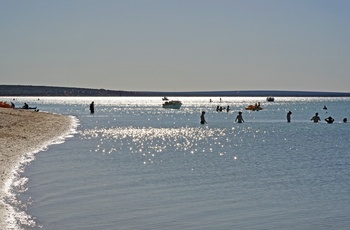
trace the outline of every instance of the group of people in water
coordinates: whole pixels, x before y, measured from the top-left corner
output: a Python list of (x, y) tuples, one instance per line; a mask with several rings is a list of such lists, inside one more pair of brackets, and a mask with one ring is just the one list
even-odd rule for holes
[(217, 112), (221, 112), (226, 110), (226, 112), (229, 112), (230, 110), (230, 106), (224, 107), (220, 106), (217, 106), (216, 109)]
[[(243, 115), (242, 117), (242, 112), (238, 112), (238, 114), (235, 120), (235, 122), (240, 123), (244, 122)], [(203, 125), (207, 123), (204, 116), (205, 115), (205, 111), (202, 111), (202, 112), (200, 116), (200, 124), (202, 124)]]
[[(239, 111), (238, 114), (235, 119), (235, 122), (240, 123), (241, 123), (245, 122), (241, 111)], [(205, 125), (203, 124), (207, 124), (206, 120), (205, 119), (205, 111), (202, 111), (201, 115), (200, 116), (200, 124)], [(224, 107), (217, 106), (216, 112), (220, 112), (224, 110), (225, 110), (228, 112), (230, 111), (230, 107), (228, 105), (226, 108)], [(315, 115), (310, 119), (315, 123), (317, 123), (322, 120), (321, 119), (316, 112)], [(330, 124), (334, 122), (336, 120), (330, 116), (323, 120)], [(91, 102), (89, 107), (91, 115), (92, 114), (94, 114), (94, 102)], [(289, 111), (287, 113), (286, 119), (287, 117), (287, 122), (290, 123), (291, 121), (291, 117), (292, 113), (293, 112)], [(343, 121), (345, 123), (347, 122), (347, 118), (344, 118)], [(25, 102), (25, 106), (29, 106), (26, 104)], [(322, 108), (325, 109), (326, 109), (326, 107)], [(260, 106), (260, 102), (258, 105)]]
[[(321, 121), (320, 116), (319, 118), (318, 113), (314, 113), (316, 114), (311, 118), (311, 122), (312, 121), (315, 123), (319, 123), (317, 122)], [(329, 124), (331, 124), (336, 120), (330, 116), (328, 117), (325, 119), (324, 120)], [(347, 118), (344, 118), (343, 121), (345, 123), (347, 122)]]
[[(240, 112), (239, 110), (238, 114), (235, 119), (235, 122), (240, 123), (244, 122), (244, 121), (241, 110)], [(315, 115), (310, 119), (315, 123), (317, 123), (322, 120), (321, 119), (318, 114), (319, 113), (315, 113)], [(205, 115), (205, 111), (202, 111), (200, 118), (200, 124), (202, 124), (203, 125), (207, 123), (204, 116)], [(329, 124), (331, 124), (336, 120), (330, 116), (325, 119), (324, 120)], [(291, 121), (291, 117), (292, 113), (293, 112), (289, 111), (287, 113), (286, 119), (287, 117), (287, 122), (290, 123)], [(344, 118), (343, 121), (345, 123), (347, 122), (347, 118)]]

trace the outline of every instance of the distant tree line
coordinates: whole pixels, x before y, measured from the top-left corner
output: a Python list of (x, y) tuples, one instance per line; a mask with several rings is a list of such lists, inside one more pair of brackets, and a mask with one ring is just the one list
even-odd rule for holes
[(112, 90), (100, 89), (79, 88), (67, 87), (63, 87), (41, 86), (19, 85), (0, 85), (0, 96), (138, 96), (138, 92)]
[(162, 97), (165, 96), (169, 97), (190, 96), (221, 97), (247, 97), (262, 96), (267, 97), (271, 96), (276, 97), (350, 97), (350, 93), (344, 92), (325, 92), (303, 91), (288, 91), (266, 90), (224, 91), (209, 91), (177, 92), (163, 92), (141, 91), (133, 91), (113, 90), (99, 89), (83, 88), (65, 87), (43, 86), (19, 85), (0, 85), (0, 96), (105, 96), (103, 97), (112, 96), (158, 96)]

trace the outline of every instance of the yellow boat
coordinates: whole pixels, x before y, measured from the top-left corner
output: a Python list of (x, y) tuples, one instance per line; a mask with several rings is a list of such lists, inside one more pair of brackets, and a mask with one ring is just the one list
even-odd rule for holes
[(250, 105), (244, 109), (246, 110), (250, 110), (254, 111), (263, 110), (263, 108), (259, 106), (258, 107), (253, 105)]
[(11, 105), (6, 102), (2, 101), (0, 101), (0, 107), (5, 108), (11, 108)]

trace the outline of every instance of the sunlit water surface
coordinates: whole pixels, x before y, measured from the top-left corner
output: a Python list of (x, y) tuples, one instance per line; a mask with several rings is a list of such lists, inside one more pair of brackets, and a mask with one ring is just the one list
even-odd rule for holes
[[(79, 121), (77, 133), (62, 144), (50, 146), (48, 150), (37, 154), (22, 176), (28, 179), (17, 199), (22, 202), (17, 208), (25, 212), (30, 221), (25, 221), (20, 226), (25, 229), (178, 229), (322, 229), (350, 229), (350, 163), (349, 124), (341, 122), (344, 117), (350, 118), (350, 98), (278, 98), (272, 103), (265, 102), (265, 98), (222, 98), (221, 104), (218, 98), (175, 98), (184, 102), (180, 110), (161, 109), (161, 98), (72, 98), (50, 98), (16, 98), (18, 106), (26, 102), (44, 111), (76, 116)], [(244, 110), (245, 106), (261, 101), (264, 110), (257, 112)], [(243, 111), (244, 124), (233, 123), (238, 111)], [(310, 120), (317, 111), (323, 122), (314, 125)], [(200, 112), (205, 111), (206, 125), (199, 125)], [(229, 112), (216, 112), (217, 105), (232, 108)], [(91, 101), (95, 102), (95, 114), (90, 115), (88, 106)], [(336, 119), (335, 124), (326, 124), (324, 120), (328, 115)], [(291, 124), (286, 122), (286, 115), (289, 110), (293, 112)], [(325, 104), (329, 109), (323, 110)]]

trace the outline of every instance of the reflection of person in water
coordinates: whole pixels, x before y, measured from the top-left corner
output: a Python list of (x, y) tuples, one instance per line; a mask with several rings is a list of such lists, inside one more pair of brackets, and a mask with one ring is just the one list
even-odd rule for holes
[(325, 120), (328, 124), (332, 124), (334, 121), (334, 120), (331, 116), (325, 119)]
[(239, 112), (235, 120), (235, 122), (241, 123), (245, 121), (244, 120), (242, 116), (242, 112)]
[(292, 112), (290, 110), (287, 114), (287, 122), (290, 123), (291, 121), (291, 116)]

